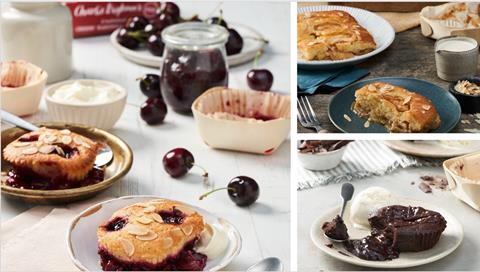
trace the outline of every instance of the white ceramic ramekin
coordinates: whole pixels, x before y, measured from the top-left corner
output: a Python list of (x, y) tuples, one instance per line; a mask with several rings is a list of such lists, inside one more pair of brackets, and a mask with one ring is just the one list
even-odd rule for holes
[[(119, 85), (108, 81), (84, 79), (78, 79), (74, 80), (63, 81), (48, 87), (45, 96), (48, 112), (53, 117), (53, 121), (64, 122), (75, 124), (82, 124), (106, 130), (111, 129), (119, 119), (125, 107), (127, 97), (127, 93), (125, 89)], [(95, 103), (83, 105), (57, 101), (52, 98), (53, 93), (60, 87), (67, 84), (71, 84), (76, 81), (78, 81), (89, 84), (93, 82), (98, 83), (111, 85), (122, 94), (119, 97), (109, 102), (103, 103)]]
[[(22, 65), (30, 66), (27, 68), (40, 75), (35, 79), (23, 86), (14, 88), (6, 87), (1, 87), (1, 108), (4, 110), (16, 115), (21, 116), (29, 115), (37, 112), (39, 108), (39, 105), (48, 76), (46, 71), (30, 63), (23, 61), (15, 61)], [(0, 64), (0, 71), (2, 68)]]
[(331, 169), (339, 165), (348, 146), (347, 144), (339, 149), (334, 151), (318, 153), (302, 153), (298, 152), (298, 158), (301, 165), (305, 168), (311, 170), (318, 171)]

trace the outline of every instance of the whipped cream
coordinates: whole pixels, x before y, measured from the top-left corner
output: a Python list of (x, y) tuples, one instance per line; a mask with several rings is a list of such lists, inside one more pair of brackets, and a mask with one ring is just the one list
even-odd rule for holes
[(213, 259), (217, 258), (220, 254), (224, 252), (228, 245), (228, 239), (227, 234), (221, 226), (205, 224), (205, 228), (200, 237), (199, 241), (196, 246), (196, 251), (203, 254), (207, 255), (208, 259)]
[(59, 102), (64, 102), (76, 104), (92, 104), (105, 103), (110, 102), (118, 98), (121, 94), (121, 92), (111, 85), (107, 83), (97, 82), (88, 82), (74, 81), (73, 83), (67, 84), (61, 86), (53, 93), (51, 97), (55, 100)]
[(370, 187), (360, 192), (353, 200), (350, 209), (350, 220), (354, 225), (355, 228), (365, 229), (369, 229), (370, 227), (368, 220), (369, 216), (377, 210), (382, 207), (392, 205), (396, 202), (396, 198), (387, 189), (380, 187)]

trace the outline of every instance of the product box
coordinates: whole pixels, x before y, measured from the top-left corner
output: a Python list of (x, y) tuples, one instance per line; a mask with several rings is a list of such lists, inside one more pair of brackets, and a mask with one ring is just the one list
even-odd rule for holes
[(146, 16), (149, 20), (155, 16), (156, 9), (160, 4), (157, 2), (68, 2), (64, 4), (69, 8), (72, 15), (73, 23), (73, 34), (75, 38), (100, 35), (105, 35), (109, 34), (116, 29), (122, 26), (128, 17), (139, 15)]

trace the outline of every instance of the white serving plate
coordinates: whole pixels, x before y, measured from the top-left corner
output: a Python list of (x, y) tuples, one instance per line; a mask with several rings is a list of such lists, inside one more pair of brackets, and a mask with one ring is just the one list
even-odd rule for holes
[[(347, 251), (341, 243), (335, 243), (332, 249), (325, 245), (333, 243), (324, 236), (322, 228), (323, 222), (330, 221), (340, 212), (341, 207), (339, 206), (324, 213), (315, 220), (311, 228), (310, 235), (313, 242), (319, 249), (334, 258), (352, 264), (366, 267), (388, 269), (394, 269), (412, 267), (430, 263), (440, 259), (450, 254), (459, 246), (463, 239), (463, 229), (459, 221), (450, 213), (436, 206), (420, 201), (405, 198), (400, 200), (397, 204), (402, 205), (420, 206), (426, 209), (437, 211), (444, 217), (447, 222), (447, 226), (436, 245), (429, 250), (417, 252), (408, 252), (400, 253), (399, 258), (388, 261), (372, 261), (360, 259)], [(362, 238), (369, 234), (370, 230), (354, 228), (353, 224), (350, 220), (350, 206), (348, 206), (343, 217), (348, 229), (348, 233), (352, 239), (357, 239)]]
[(309, 61), (297, 59), (297, 64), (300, 69), (316, 70), (335, 69), (360, 63), (380, 53), (389, 47), (395, 39), (395, 32), (390, 23), (380, 16), (366, 10), (345, 6), (321, 5), (316, 6), (312, 6), (300, 7), (297, 9), (297, 13), (302, 13), (319, 11), (340, 10), (347, 12), (356, 19), (359, 24), (368, 30), (374, 39), (377, 46), (375, 50), (366, 54), (343, 60), (319, 60)]
[[(265, 45), (265, 38), (256, 30), (246, 25), (235, 23), (228, 23), (233, 28), (242, 36), (244, 44), (240, 53), (226, 57), (229, 66), (236, 66), (250, 61), (254, 59), (258, 51), (262, 49)], [(135, 63), (146, 66), (158, 68), (162, 65), (163, 58), (152, 54), (145, 48), (141, 47), (135, 50), (129, 49), (119, 44), (116, 40), (116, 36), (119, 30), (117, 28), (110, 36), (110, 41), (114, 48), (125, 58)]]
[(384, 141), (384, 144), (393, 149), (397, 151), (411, 155), (423, 157), (438, 158), (448, 158), (465, 155), (476, 151), (480, 151), (480, 141), (468, 141), (471, 143), (469, 145), (456, 147), (443, 144), (438, 141), (434, 140), (415, 141), (399, 140), (392, 140), (388, 141)]
[[(83, 271), (101, 271), (100, 258), (97, 252), (97, 234), (96, 236), (97, 227), (109, 219), (114, 212), (126, 206), (139, 202), (155, 199), (162, 199), (161, 197), (140, 195), (138, 196), (126, 196), (102, 202), (89, 207), (74, 218), (71, 223), (68, 230), (66, 240), (71, 259), (76, 266)], [(204, 217), (204, 221), (209, 224), (219, 226), (225, 230), (229, 239), (229, 244), (222, 255), (212, 260), (208, 260), (204, 271), (217, 271), (225, 267), (239, 254), (242, 244), (242, 240), (239, 232), (233, 225), (224, 219), (218, 217), (203, 209), (184, 203), (182, 204), (198, 212)]]

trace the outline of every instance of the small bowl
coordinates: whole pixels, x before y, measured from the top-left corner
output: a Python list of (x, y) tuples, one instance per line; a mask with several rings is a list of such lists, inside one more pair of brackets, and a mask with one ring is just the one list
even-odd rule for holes
[(339, 149), (332, 151), (328, 152), (314, 153), (303, 153), (297, 152), (298, 158), (301, 165), (305, 168), (309, 170), (317, 171), (321, 171), (331, 169), (339, 165), (348, 146), (347, 144)]
[(476, 95), (472, 95), (461, 93), (455, 90), (455, 86), (459, 81), (466, 80), (477, 84), (480, 85), (480, 77), (467, 77), (450, 83), (449, 88), (449, 92), (457, 99), (461, 106), (461, 109), (463, 113), (479, 113), (480, 111), (480, 95), (474, 96)]
[[(466, 203), (476, 210), (480, 212), (480, 172), (477, 170), (480, 166), (480, 152), (474, 153), (454, 158), (444, 161), (443, 166), (451, 192), (458, 198)], [(467, 172), (470, 177), (469, 179), (467, 176)]]
[[(39, 108), (39, 104), (47, 81), (48, 75), (46, 71), (32, 64), (25, 61), (15, 61), (35, 73), (39, 73), (39, 77), (23, 86), (14, 88), (10, 87), (1, 87), (1, 108), (6, 111), (19, 116), (23, 116), (33, 114), (37, 112)], [(0, 62), (0, 71), (2, 66)]]
[[(53, 117), (55, 121), (76, 124), (81, 124), (99, 128), (106, 130), (111, 129), (119, 119), (126, 105), (127, 93), (125, 89), (119, 85), (108, 81), (84, 79), (63, 81), (52, 85), (47, 88), (45, 98), (49, 114)], [(52, 96), (59, 87), (76, 82), (77, 81), (87, 84), (104, 84), (112, 86), (122, 94), (119, 97), (109, 102), (85, 104), (77, 104), (65, 102), (61, 102), (52, 98)]]
[[(2, 194), (7, 197), (24, 201), (29, 203), (40, 204), (60, 204), (74, 202), (92, 197), (107, 189), (126, 175), (132, 166), (133, 156), (131, 149), (123, 140), (103, 130), (80, 125), (70, 125), (63, 123), (42, 123), (36, 125), (59, 129), (68, 129), (96, 141), (108, 144), (114, 153), (113, 160), (105, 169), (105, 179), (98, 183), (83, 187), (70, 189), (56, 190), (43, 190), (23, 189), (12, 187), (2, 183), (1, 188)], [(16, 127), (8, 129), (1, 132), (1, 146), (2, 150), (11, 142), (28, 132)], [(1, 167), (2, 171), (9, 171), (10, 165), (8, 162), (4, 161), (2, 155)]]
[[(249, 90), (238, 90), (221, 87), (216, 87), (206, 91), (193, 102), (192, 106), (192, 110), (200, 135), (206, 144), (213, 148), (225, 149), (246, 152), (269, 155), (273, 153), (281, 144), (289, 134), (290, 128), (290, 96), (271, 92), (264, 92)], [(261, 116), (265, 117), (269, 116), (274, 119), (269, 120), (260, 120)], [(244, 118), (239, 116), (256, 116), (258, 118)]]

